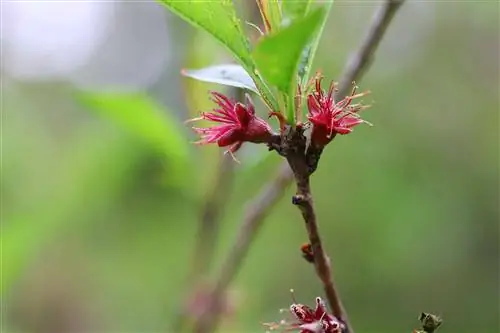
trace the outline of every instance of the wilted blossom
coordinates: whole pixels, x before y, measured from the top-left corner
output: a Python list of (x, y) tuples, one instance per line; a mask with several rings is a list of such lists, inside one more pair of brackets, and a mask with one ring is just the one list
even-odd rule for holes
[(212, 92), (212, 100), (219, 106), (211, 112), (202, 112), (200, 117), (195, 118), (188, 121), (189, 122), (201, 120), (208, 120), (220, 124), (215, 126), (206, 128), (192, 127), (202, 137), (196, 144), (205, 144), (216, 143), (220, 147), (229, 147), (228, 152), (231, 154), (235, 152), (241, 147), (244, 142), (260, 143), (264, 143), (268, 142), (272, 135), (272, 130), (266, 121), (256, 116), (254, 106), (248, 94), (246, 96), (246, 105), (232, 100), (220, 93), (216, 92)]
[(322, 147), (330, 142), (334, 138), (336, 134), (347, 134), (352, 132), (352, 127), (367, 121), (362, 120), (358, 114), (359, 111), (370, 107), (362, 104), (351, 104), (354, 99), (367, 95), (370, 92), (365, 92), (357, 94), (355, 85), (350, 95), (341, 100), (336, 102), (334, 97), (335, 87), (335, 83), (331, 82), (328, 92), (321, 90), (321, 77), (316, 77), (315, 84), (313, 91), (307, 96), (307, 102), (309, 113), (308, 118), (313, 127), (311, 137), (311, 143), (319, 147)]
[(268, 329), (268, 331), (279, 330), (278, 332), (287, 332), (296, 331), (302, 333), (341, 333), (344, 326), (337, 318), (327, 312), (326, 306), (324, 302), (320, 297), (316, 297), (316, 307), (313, 309), (306, 305), (294, 303), (290, 306), (290, 313), (292, 314), (294, 321), (290, 322), (283, 320), (278, 323), (268, 323), (264, 324)]

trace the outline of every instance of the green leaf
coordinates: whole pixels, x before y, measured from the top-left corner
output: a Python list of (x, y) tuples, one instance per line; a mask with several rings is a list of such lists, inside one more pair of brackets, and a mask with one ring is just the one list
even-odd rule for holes
[(178, 120), (171, 116), (170, 112), (164, 110), (145, 95), (137, 93), (132, 94), (114, 93), (83, 92), (78, 95), (78, 99), (85, 105), (94, 110), (103, 116), (109, 119), (143, 140), (161, 153), (165, 154), (168, 160), (169, 174), (169, 181), (173, 182), (169, 185), (181, 186), (189, 175), (187, 166), (189, 165), (189, 144), (181, 125)]
[(289, 19), (294, 20), (302, 17), (306, 15), (307, 15), (309, 9), (311, 4), (312, 0), (303, 0), (299, 1), (295, 0), (282, 0), (282, 8), (284, 15), (285, 16)]
[(181, 74), (201, 81), (215, 83), (235, 87), (247, 89), (259, 93), (259, 91), (256, 86), (251, 77), (242, 66), (231, 64), (225, 65), (217, 65), (195, 70), (191, 69), (183, 70)]
[(190, 0), (157, 0), (168, 8), (177, 15), (194, 26), (206, 31), (214, 37), (226, 47), (236, 58), (253, 79), (259, 91), (262, 98), (271, 109), (277, 112), (279, 107), (275, 97), (267, 85), (255, 71), (255, 65), (250, 53), (250, 48), (248, 40), (244, 34), (239, 19), (237, 18), (233, 4), (231, 0), (204, 1)]
[(157, 0), (176, 14), (191, 24), (204, 30), (213, 36), (231, 51), (238, 60), (247, 67), (251, 67), (252, 63), (248, 41), (243, 32), (239, 20), (236, 16), (235, 10), (231, 0), (204, 1), (188, 0)]
[(312, 42), (304, 49), (299, 66), (298, 74), (301, 85), (303, 85), (308, 81), (313, 60), (317, 49), (319, 44), (320, 39), (328, 18), (329, 13), (332, 7), (334, 0), (330, 0), (323, 6), (325, 13), (320, 23), (320, 27), (316, 36)]
[[(267, 82), (277, 87), (279, 91), (286, 95), (288, 100), (294, 99), (287, 96), (293, 96), (296, 88), (295, 81), (297, 69), (303, 53), (304, 49), (313, 36), (320, 23), (322, 23), (325, 15), (324, 8), (321, 7), (302, 19), (297, 20), (287, 27), (274, 34), (270, 35), (262, 40), (256, 47), (253, 53), (254, 60), (260, 73)], [(293, 120), (293, 105), (288, 107), (287, 118), (291, 123)]]

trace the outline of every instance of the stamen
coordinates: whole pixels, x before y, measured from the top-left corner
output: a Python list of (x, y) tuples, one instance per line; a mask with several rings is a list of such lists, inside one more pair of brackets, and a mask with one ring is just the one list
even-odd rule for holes
[(225, 155), (229, 154), (233, 160), (234, 161), (239, 164), (241, 164), (241, 162), (236, 158), (234, 154), (231, 150), (228, 150), (224, 152), (224, 156)]
[(294, 289), (290, 289), (290, 291), (293, 303), (296, 304), (297, 304), (296, 297), (295, 299)]
[(245, 21), (245, 23), (254, 28), (259, 32), (262, 37), (264, 34), (264, 32), (256, 25), (252, 23), (247, 21), (246, 23)]
[(359, 93), (355, 95), (351, 95), (351, 96), (347, 98), (352, 99), (353, 99), (368, 95), (369, 93), (370, 95), (371, 91), (364, 91), (366, 92)]
[(185, 121), (184, 124), (188, 124), (196, 121), (202, 120), (205, 118), (202, 116), (194, 118), (193, 118)]
[(353, 84), (353, 88), (352, 88), (350, 96), (353, 96), (355, 94), (356, 90), (358, 87), (358, 85), (357, 87), (354, 81), (351, 83)]
[(333, 80), (330, 84), (328, 92), (328, 97), (332, 99), (332, 100), (335, 105), (333, 93), (335, 90), (335, 83)]

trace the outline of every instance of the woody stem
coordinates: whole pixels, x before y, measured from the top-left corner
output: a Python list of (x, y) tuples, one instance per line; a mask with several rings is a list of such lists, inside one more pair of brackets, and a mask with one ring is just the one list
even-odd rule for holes
[(295, 148), (288, 151), (287, 160), (293, 172), (297, 190), (296, 195), (293, 196), (292, 203), (298, 207), (304, 220), (306, 229), (313, 253), (315, 270), (322, 283), (327, 300), (332, 310), (333, 315), (344, 323), (347, 332), (354, 333), (343, 306), (338, 292), (331, 275), (330, 260), (323, 247), (314, 206), (310, 183), (310, 177), (311, 171), (305, 151), (305, 139), (300, 130), (292, 134), (290, 141), (290, 145)]

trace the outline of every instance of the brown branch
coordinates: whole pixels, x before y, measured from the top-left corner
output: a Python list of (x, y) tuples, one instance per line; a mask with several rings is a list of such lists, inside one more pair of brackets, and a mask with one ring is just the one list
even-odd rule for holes
[(305, 138), (299, 130), (296, 135), (298, 141), (304, 142), (303, 147), (293, 154), (287, 155), (287, 160), (293, 171), (297, 189), (296, 195), (292, 199), (292, 203), (300, 209), (302, 216), (304, 220), (310, 244), (312, 249), (316, 273), (322, 283), (325, 294), (332, 311), (332, 314), (345, 325), (345, 332), (355, 333), (345, 311), (331, 274), (330, 260), (323, 247), (313, 202), (313, 198), (310, 185), (310, 180), (311, 170), (308, 164), (307, 154), (305, 152)]
[[(347, 333), (355, 333), (350, 322), (331, 274), (330, 261), (323, 248), (319, 231), (317, 224), (307, 169), (304, 169), (299, 166), (293, 167), (297, 186), (297, 194), (294, 198), (294, 202), (300, 209), (305, 222), (314, 257), (315, 268), (318, 276), (322, 282), (326, 297), (334, 315), (345, 324)], [(379, 46), (380, 42), (395, 14), (405, 0), (388, 0), (375, 12), (367, 34), (360, 47), (348, 63), (340, 80), (340, 86), (336, 96), (341, 98), (347, 95), (353, 81), (359, 80), (373, 62), (375, 52)], [(289, 157), (288, 163), (297, 163), (292, 160), (292, 162)]]
[[(307, 163), (297, 165), (293, 158), (288, 158), (288, 163), (284, 162), (277, 178), (261, 192), (247, 211), (246, 217), (228, 257), (221, 269), (219, 279), (212, 292), (212, 296), (203, 315), (197, 321), (194, 333), (212, 333), (218, 322), (223, 299), (225, 291), (239, 269), (251, 243), (260, 227), (266, 214), (282, 195), (295, 177), (297, 188), (297, 193), (294, 197), (294, 202), (300, 209), (305, 222), (309, 238), (313, 251), (316, 271), (323, 285), (328, 302), (334, 315), (343, 321), (349, 333), (354, 333), (346, 314), (331, 275), (329, 258), (323, 249), (316, 219), (309, 181), (309, 177), (303, 168), (308, 168)], [(337, 97), (347, 95), (353, 81), (359, 80), (373, 62), (374, 55), (382, 38), (397, 10), (405, 0), (388, 0), (376, 11), (367, 34), (360, 47), (348, 63), (341, 78)], [(292, 173), (288, 164), (294, 169)]]
[(330, 271), (330, 262), (323, 248), (318, 226), (311, 192), (309, 179), (297, 180), (297, 193), (293, 198), (293, 203), (299, 207), (305, 223), (314, 258), (315, 268), (318, 276), (322, 282), (324, 287), (324, 291), (331, 307), (334, 315), (344, 322), (349, 332), (353, 332), (352, 328), (349, 323), (339, 296), (336, 290)]
[(341, 320), (345, 327), (345, 332), (354, 333), (350, 324), (331, 275), (330, 262), (328, 256), (323, 248), (317, 221), (310, 184), (311, 169), (307, 157), (311, 152), (311, 148), (306, 154), (306, 141), (304, 136), (302, 130), (298, 129), (290, 137), (288, 144), (294, 148), (286, 152), (287, 161), (293, 171), (297, 190), (296, 194), (292, 199), (292, 203), (299, 208), (303, 217), (311, 246), (313, 254), (315, 270), (322, 283), (325, 294), (331, 308), (334, 316)]
[(250, 204), (246, 210), (242, 225), (227, 257), (222, 266), (216, 283), (212, 291), (208, 304), (206, 304), (204, 312), (195, 325), (194, 333), (201, 333), (212, 332), (215, 328), (219, 320), (226, 290), (241, 266), (252, 242), (255, 238), (264, 220), (269, 211), (279, 200), (283, 195), (286, 188), (290, 183), (293, 178), (293, 174), (287, 164), (284, 164), (279, 173), (272, 183), (268, 184), (262, 191)]

